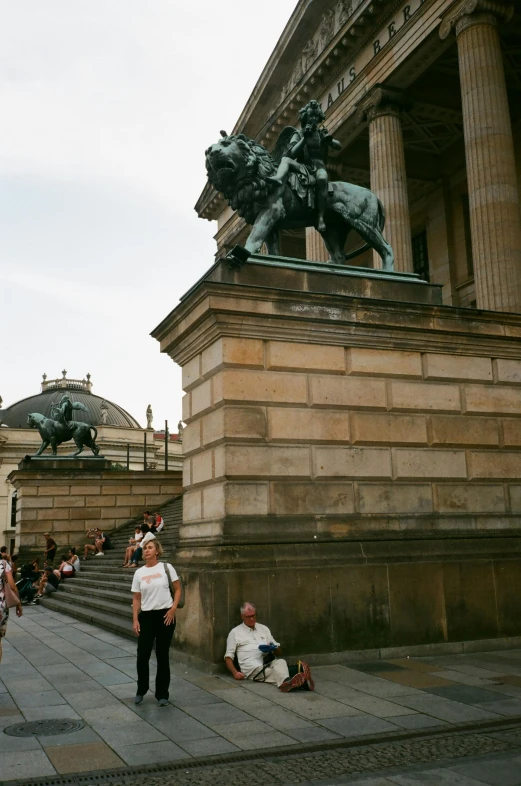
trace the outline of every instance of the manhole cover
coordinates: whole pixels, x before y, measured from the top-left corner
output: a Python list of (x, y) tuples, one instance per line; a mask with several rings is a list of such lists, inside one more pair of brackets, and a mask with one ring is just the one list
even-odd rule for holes
[(29, 737), (35, 735), (47, 736), (71, 733), (76, 731), (84, 727), (84, 723), (80, 720), (62, 719), (45, 719), (43, 720), (19, 723), (9, 726), (4, 729), (4, 733), (17, 737)]

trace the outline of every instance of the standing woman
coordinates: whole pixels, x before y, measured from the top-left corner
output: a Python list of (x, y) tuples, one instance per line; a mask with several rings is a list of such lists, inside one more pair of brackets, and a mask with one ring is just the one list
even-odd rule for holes
[[(135, 572), (132, 583), (133, 601), (133, 630), (138, 636), (137, 663), (137, 692), (134, 703), (141, 704), (144, 696), (149, 689), (149, 662), (154, 642), (156, 647), (157, 670), (155, 686), (155, 696), (160, 706), (168, 706), (170, 676), (169, 649), (175, 628), (175, 614), (181, 595), (181, 584), (175, 569), (169, 563), (161, 563), (158, 559), (163, 553), (162, 546), (152, 534), (148, 534), (142, 542), (145, 565)], [(172, 598), (171, 585), (174, 591)]]
[(23, 612), (21, 603), (16, 585), (13, 576), (11, 567), (7, 561), (2, 559), (0, 562), (0, 662), (2, 658), (2, 639), (6, 633), (7, 622), (9, 615), (9, 610), (7, 604), (5, 588), (5, 584), (9, 584), (10, 588), (18, 598), (18, 603), (16, 606), (16, 613), (18, 617), (22, 616)]

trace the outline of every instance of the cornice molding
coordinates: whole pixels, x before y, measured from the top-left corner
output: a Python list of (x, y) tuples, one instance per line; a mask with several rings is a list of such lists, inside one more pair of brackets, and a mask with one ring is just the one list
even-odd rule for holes
[(439, 31), (440, 38), (444, 40), (454, 31), (457, 36), (474, 24), (493, 24), (510, 21), (514, 13), (514, 5), (496, 0), (460, 0), (443, 16)]
[(161, 350), (182, 366), (222, 336), (349, 346), (391, 348), (409, 351), (427, 351), (453, 354), (521, 358), (521, 316), (445, 306), (431, 306), (355, 297), (248, 286), (234, 286), (231, 293), (230, 285), (205, 281), (156, 328), (154, 337), (161, 343)]
[(317, 91), (321, 91), (340, 74), (345, 64), (346, 55), (353, 61), (371, 40), (374, 34), (386, 20), (391, 19), (403, 3), (403, 0), (394, 0), (390, 3), (385, 3), (381, 0), (374, 0), (366, 3), (360, 2), (357, 9), (351, 14), (329, 43), (296, 83), (281, 99), (277, 107), (273, 109), (266, 123), (259, 131), (256, 138), (269, 147), (269, 141), (274, 134), (278, 134), (284, 124), (290, 122), (292, 118), (297, 118), (298, 104), (316, 96)]

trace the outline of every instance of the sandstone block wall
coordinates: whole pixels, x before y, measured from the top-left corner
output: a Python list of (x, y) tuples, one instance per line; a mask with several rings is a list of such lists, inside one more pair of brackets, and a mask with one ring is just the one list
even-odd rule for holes
[(184, 511), (176, 563), (187, 583), (187, 602), (177, 639), (182, 655), (217, 669), (222, 662), (227, 631), (237, 622), (239, 604), (247, 598), (258, 604), (260, 615), (283, 640), (285, 653), (292, 656), (313, 655), (321, 662), (342, 660), (358, 649), (373, 649), (372, 658), (380, 653), (449, 650), (465, 639), (495, 639), (492, 647), (508, 646), (521, 632), (521, 526), (521, 315), (442, 307), (418, 284), (380, 277), (377, 298), (368, 276), (358, 274), (359, 288), (346, 284), (348, 273), (294, 269), (282, 261), (263, 264), (256, 259), (231, 273), (225, 260), (218, 263), (153, 333), (163, 348), (183, 369), (184, 405)]
[(78, 545), (85, 542), (84, 533), (92, 527), (98, 526), (109, 531), (122, 525), (131, 518), (140, 515), (145, 509), (156, 507), (182, 491), (181, 482), (181, 473), (177, 471), (162, 472), (112, 471), (93, 472), (88, 470), (22, 470), (11, 473), (10, 479), (17, 490), (17, 549), (41, 549), (44, 541), (43, 532), (50, 532), (59, 546)]
[(384, 527), (396, 529), (453, 527), (474, 530), (495, 526), (517, 528), (521, 490), (521, 360), (430, 352), (390, 350), (223, 336), (191, 360), (183, 369), (185, 433), (184, 446), (185, 523), (206, 522), (197, 538), (225, 535), (220, 523), (227, 516), (302, 516), (307, 520), (300, 534), (306, 538), (312, 529), (325, 534), (328, 516), (334, 518), (334, 535)]

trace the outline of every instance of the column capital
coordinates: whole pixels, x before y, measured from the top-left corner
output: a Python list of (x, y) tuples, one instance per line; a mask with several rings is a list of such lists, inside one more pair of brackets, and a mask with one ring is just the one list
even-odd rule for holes
[(366, 121), (371, 121), (380, 116), (387, 115), (392, 115), (399, 116), (402, 110), (410, 108), (412, 103), (401, 90), (377, 84), (367, 92), (357, 105), (356, 117), (359, 122)]
[(514, 12), (514, 5), (500, 0), (459, 0), (442, 18), (439, 33), (442, 40), (446, 39), (454, 29), (457, 36), (470, 26), (477, 24), (496, 24), (501, 21), (510, 21)]

